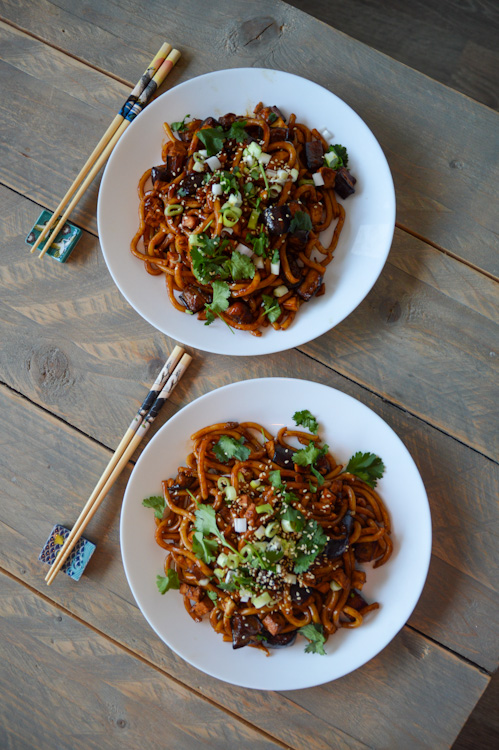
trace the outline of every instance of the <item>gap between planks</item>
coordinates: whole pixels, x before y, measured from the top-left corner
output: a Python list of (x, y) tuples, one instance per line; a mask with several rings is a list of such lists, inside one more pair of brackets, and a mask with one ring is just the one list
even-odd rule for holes
[(115, 74), (87, 61), (83, 60), (76, 55), (57, 45), (52, 42), (49, 42), (42, 37), (29, 30), (26, 29), (12, 21), (0, 15), (0, 21), (20, 32), (65, 55), (93, 70), (112, 78), (118, 82), (132, 89), (134, 85), (133, 83)]
[(131, 657), (138, 660), (146, 666), (153, 669), (164, 677), (217, 709), (222, 711), (234, 720), (261, 734), (264, 738), (275, 743), (286, 750), (290, 750), (292, 746), (283, 742), (279, 739), (213, 700), (172, 675), (144, 657), (134, 651), (129, 647), (108, 635), (69, 610), (59, 603), (36, 589), (1, 566), (0, 573), (22, 586), (47, 603), (90, 630), (124, 652)]
[[(0, 21), (14, 29), (67, 56), (81, 64), (102, 74), (112, 78), (118, 82), (132, 88), (133, 83), (107, 70), (87, 61), (68, 51), (60, 46), (48, 41), (31, 31), (0, 15)], [(495, 281), (499, 282), (499, 277), (460, 257), (451, 251), (436, 243), (423, 235), (396, 221), (394, 226), (404, 232), (427, 244), (446, 255)], [(83, 230), (98, 238), (98, 233), (88, 229)], [(48, 206), (32, 201), (37, 205), (50, 211)], [(16, 192), (11, 186), (3, 185)], [(339, 33), (344, 33), (337, 29), (335, 30)], [(321, 23), (328, 24), (317, 19)], [(467, 96), (463, 92), (461, 96)], [(470, 96), (471, 101), (475, 102)]]
[(395, 222), (395, 227), (404, 232), (412, 236), (446, 255), (454, 260), (464, 264), (473, 270), (480, 273), (494, 281), (499, 282), (499, 277), (487, 271), (472, 263), (472, 262), (458, 256), (451, 251), (436, 243), (426, 237), (398, 222)]

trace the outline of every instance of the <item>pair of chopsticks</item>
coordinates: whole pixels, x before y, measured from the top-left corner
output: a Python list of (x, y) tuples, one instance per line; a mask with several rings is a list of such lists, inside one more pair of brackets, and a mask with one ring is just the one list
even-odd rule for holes
[(57, 221), (56, 225), (40, 253), (40, 259), (50, 247), (64, 225), (68, 217), (110, 155), (118, 141), (129, 125), (147, 104), (180, 57), (180, 52), (167, 43), (164, 43), (134, 88), (102, 138), (99, 142), (33, 245), (31, 250), (32, 254), (44, 239)]
[(126, 432), (67, 538), (62, 546), (45, 579), (48, 585), (52, 583), (98, 508), (150, 427), (155, 418), (185, 372), (192, 359), (180, 346), (176, 346), (160, 372), (141, 406)]

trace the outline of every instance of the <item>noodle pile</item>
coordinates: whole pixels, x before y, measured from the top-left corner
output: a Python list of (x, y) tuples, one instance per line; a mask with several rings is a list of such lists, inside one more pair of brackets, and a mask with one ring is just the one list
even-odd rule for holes
[[(354, 454), (345, 471), (316, 435), (283, 427), (275, 437), (259, 424), (230, 422), (206, 427), (192, 436), (193, 450), (175, 477), (163, 481), (164, 497), (144, 499), (144, 505), (156, 508), (156, 542), (167, 551), (163, 576), (158, 576), (158, 587), (162, 594), (170, 588), (179, 588), (188, 614), (197, 622), (207, 617), (214, 630), (237, 649), (248, 644), (264, 650), (292, 645), (299, 633), (309, 641), (306, 651), (324, 654), (324, 642), (339, 629), (360, 627), (365, 616), (380, 605), (366, 602), (360, 594), (367, 576), (357, 563), (373, 562), (375, 567), (385, 564), (391, 555), (390, 522), (385, 506), (373, 486), (384, 470), (381, 460), (372, 454)], [(366, 481), (353, 474), (356, 470)]]
[[(175, 310), (196, 315), (208, 325), (218, 316), (231, 327), (259, 336), (264, 328), (270, 326), (277, 330), (287, 330), (303, 303), (325, 293), (324, 275), (335, 251), (346, 213), (335, 195), (345, 198), (355, 192), (355, 179), (347, 170), (348, 156), (344, 146), (329, 144), (324, 135), (297, 121), (293, 113), (287, 122), (277, 107), (264, 107), (260, 102), (252, 116), (239, 116), (229, 113), (219, 118), (196, 119), (164, 125), (168, 140), (162, 150), (163, 163), (147, 170), (140, 180), (138, 188), (140, 225), (131, 243), (131, 252), (142, 261), (149, 275), (164, 275), (169, 299)], [(318, 236), (335, 222), (331, 243), (324, 248)]]

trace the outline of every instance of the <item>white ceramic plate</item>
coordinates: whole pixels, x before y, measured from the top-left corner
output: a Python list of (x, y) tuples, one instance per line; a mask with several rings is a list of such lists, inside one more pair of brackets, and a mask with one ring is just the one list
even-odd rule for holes
[[(336, 679), (354, 670), (379, 653), (405, 624), (418, 600), (426, 578), (431, 553), (431, 519), (425, 489), (415, 464), (401, 440), (385, 422), (365, 405), (341, 392), (317, 383), (287, 378), (267, 378), (240, 382), (217, 389), (191, 403), (166, 423), (145, 449), (134, 468), (126, 490), (121, 517), (121, 548), (126, 575), (133, 594), (144, 616), (161, 639), (186, 661), (209, 675), (240, 686), (264, 690), (287, 690), (309, 687)], [(161, 480), (174, 476), (190, 451), (190, 434), (207, 425), (228, 420), (260, 422), (274, 433), (284, 425), (293, 426), (292, 413), (308, 408), (320, 421), (320, 435), (340, 462), (346, 462), (355, 451), (373, 452), (382, 457), (387, 469), (377, 488), (385, 501), (392, 520), (394, 551), (388, 563), (375, 570), (367, 564), (367, 583), (363, 590), (366, 600), (380, 602), (380, 609), (370, 614), (359, 629), (343, 629), (330, 638), (326, 646), (327, 657), (304, 653), (306, 641), (300, 637), (291, 648), (273, 651), (269, 658), (253, 648), (234, 649), (213, 631), (208, 622), (196, 624), (185, 611), (182, 596), (175, 590), (160, 596), (156, 587), (156, 574), (162, 574), (165, 552), (154, 541), (154, 513), (141, 505), (143, 498), (161, 493)]]
[[(132, 124), (118, 143), (107, 165), (101, 184), (98, 205), (98, 226), (101, 245), (106, 263), (118, 288), (135, 310), (153, 326), (178, 341), (201, 350), (230, 355), (256, 355), (280, 351), (298, 346), (328, 331), (353, 311), (369, 292), (384, 266), (392, 241), (395, 219), (395, 201), (393, 183), (388, 165), (379, 144), (367, 126), (351, 108), (336, 96), (313, 82), (288, 73), (263, 69), (245, 68), (218, 71), (188, 81), (157, 98)], [(141, 262), (132, 256), (128, 248), (138, 226), (138, 206), (137, 183), (146, 169), (161, 162), (161, 148), (164, 141), (163, 121), (179, 121), (188, 113), (194, 117), (219, 116), (230, 111), (239, 114), (251, 113), (259, 101), (280, 107), (286, 116), (296, 112), (297, 120), (320, 130), (327, 128), (333, 135), (332, 142), (346, 145), (350, 157), (349, 168), (358, 179), (356, 193), (345, 201), (346, 220), (334, 258), (326, 273), (326, 294), (303, 305), (289, 331), (275, 331), (270, 326), (260, 339), (240, 331), (234, 335), (220, 319), (207, 327), (194, 316), (187, 315), (172, 308), (167, 297), (163, 276), (154, 277), (147, 274)], [(333, 230), (331, 226), (323, 241), (330, 239)]]

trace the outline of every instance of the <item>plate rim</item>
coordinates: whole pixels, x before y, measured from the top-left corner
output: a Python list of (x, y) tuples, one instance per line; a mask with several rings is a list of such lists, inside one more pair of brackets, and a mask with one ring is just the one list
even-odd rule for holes
[[(263, 336), (257, 340), (262, 343), (263, 348), (250, 352), (250, 356), (262, 356), (266, 354), (276, 353), (303, 345), (325, 334), (343, 322), (357, 308), (370, 292), (378, 279), (387, 261), (393, 241), (396, 217), (396, 196), (392, 173), (386, 157), (375, 135), (367, 124), (347, 102), (321, 84), (298, 74), (268, 68), (243, 66), (208, 72), (182, 82), (155, 98), (134, 121), (123, 135), (107, 162), (99, 188), (97, 207), (97, 222), (99, 239), (106, 266), (119, 292), (136, 313), (156, 330), (187, 345), (210, 353), (234, 356), (249, 356), (244, 346), (231, 349), (231, 343), (217, 343), (216, 338), (204, 337), (198, 329), (189, 330), (186, 334), (175, 330), (175, 324), (168, 325), (168, 315), (165, 315), (165, 324), (160, 328), (153, 320), (150, 314), (142, 311), (140, 303), (133, 301), (134, 295), (129, 289), (125, 290), (118, 281), (112, 259), (112, 253), (105, 249), (103, 238), (107, 235), (103, 205), (107, 197), (108, 184), (113, 166), (128, 142), (133, 136), (144, 116), (154, 118), (146, 113), (159, 109), (161, 102), (173, 96), (184, 88), (205, 80), (211, 80), (228, 75), (260, 75), (271, 74), (278, 77), (292, 78), (316, 89), (335, 100), (345, 107), (367, 132), (373, 140), (378, 150), (378, 155), (385, 170), (385, 181), (384, 188), (387, 193), (386, 223), (390, 228), (385, 239), (386, 247), (376, 266), (376, 272), (371, 275), (369, 287), (362, 298), (357, 300), (346, 312), (341, 312), (338, 320), (330, 325), (328, 313), (323, 316), (323, 325), (316, 326), (311, 336), (308, 326), (304, 326), (301, 335), (293, 336), (293, 328), (280, 332), (265, 331)], [(169, 311), (169, 303), (165, 296), (165, 309)], [(270, 345), (264, 344), (266, 338), (270, 341)], [(248, 342), (255, 338), (247, 336)]]
[[(200, 671), (216, 679), (248, 689), (267, 690), (295, 690), (308, 688), (331, 682), (355, 671), (380, 654), (383, 649), (387, 647), (406, 624), (418, 603), (427, 579), (432, 551), (432, 528), (431, 511), (425, 486), (418, 468), (408, 448), (389, 423), (362, 401), (339, 389), (320, 382), (297, 378), (273, 376), (253, 378), (226, 384), (199, 396), (181, 409), (161, 427), (141, 453), (128, 480), (124, 495), (120, 516), (120, 550), (125, 574), (129, 588), (142, 616), (163, 643), (182, 659)], [(422, 561), (409, 605), (402, 619), (398, 618), (396, 630), (390, 631), (388, 637), (381, 639), (381, 646), (376, 645), (373, 653), (369, 652), (357, 662), (352, 669), (347, 669), (332, 677), (307, 680), (298, 685), (282, 684), (277, 678), (275, 684), (268, 686), (255, 685), (236, 679), (231, 679), (199, 665), (193, 657), (187, 656), (165, 639), (143, 610), (130, 579), (124, 546), (126, 508), (131, 504), (132, 482), (135, 472), (139, 473), (141, 460), (153, 443), (160, 442), (164, 433), (173, 427), (181, 420), (186, 411), (195, 411), (205, 399), (214, 398), (222, 392), (239, 388), (244, 388), (247, 384), (256, 382), (265, 383), (270, 381), (280, 384), (284, 382), (311, 385), (338, 394), (340, 398), (353, 401), (385, 426), (405, 453), (419, 481), (422, 501), (419, 510), (422, 522), (426, 528), (422, 545), (426, 548), (421, 551)]]

